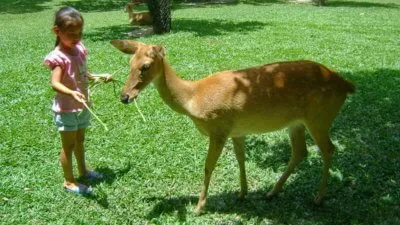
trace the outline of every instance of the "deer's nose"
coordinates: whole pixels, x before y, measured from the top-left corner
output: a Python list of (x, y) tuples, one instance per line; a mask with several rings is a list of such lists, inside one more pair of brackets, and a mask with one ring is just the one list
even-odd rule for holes
[(129, 95), (127, 94), (123, 95), (122, 95), (120, 99), (122, 103), (127, 104), (129, 103)]

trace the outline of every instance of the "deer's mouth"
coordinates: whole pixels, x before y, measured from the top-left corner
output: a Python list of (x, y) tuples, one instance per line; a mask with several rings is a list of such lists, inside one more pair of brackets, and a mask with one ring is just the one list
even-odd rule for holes
[(121, 94), (120, 99), (122, 103), (127, 104), (131, 103), (131, 102), (137, 98), (139, 94), (139, 90), (138, 89), (134, 89), (133, 91), (129, 93), (125, 93)]

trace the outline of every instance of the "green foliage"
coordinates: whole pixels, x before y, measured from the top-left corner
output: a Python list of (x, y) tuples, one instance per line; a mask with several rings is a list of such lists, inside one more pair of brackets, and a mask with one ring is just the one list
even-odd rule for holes
[(322, 163), (315, 144), (308, 137), (309, 155), (287, 182), (281, 195), (270, 202), (264, 199), (266, 193), (282, 173), (290, 156), (290, 149), (286, 131), (247, 137), (247, 168), (250, 194), (243, 202), (235, 200), (235, 192), (239, 190), (239, 173), (231, 142), (226, 146), (213, 175), (205, 216), (195, 217), (193, 212), (203, 180), (203, 165), (206, 154), (207, 139), (198, 133), (189, 119), (175, 113), (164, 104), (153, 87), (149, 86), (137, 99), (140, 108), (147, 120), (145, 124), (135, 106), (121, 104), (112, 84), (97, 87), (93, 94), (94, 110), (110, 129), (107, 134), (94, 118), (86, 138), (87, 160), (90, 167), (106, 174), (106, 180), (92, 184), (96, 195), (83, 197), (65, 193), (62, 188), (62, 172), (59, 163), (60, 140), (53, 124), (50, 106), (54, 93), (49, 84), (50, 71), (42, 66), (43, 57), (52, 50), (55, 38), (50, 31), (55, 10), (62, 5), (69, 4), (81, 10), (85, 19), (84, 42), (89, 51), (89, 69), (95, 73), (113, 72), (123, 67), (114, 77), (123, 81), (127, 76), (129, 56), (114, 49), (108, 42), (112, 39), (127, 39), (131, 30), (123, 1), (95, 1), (98, 4), (86, 4), (93, 1), (16, 1), (4, 0), (0, 7), (0, 179), (0, 223), (5, 224), (293, 224), (400, 224), (400, 204), (400, 114), (398, 109), (400, 100), (400, 26), (400, 3), (395, 0), (328, 0), (325, 7), (316, 7), (311, 4), (295, 4), (284, 1), (243, 0), (236, 4), (192, 4), (175, 5), (172, 14), (172, 31), (167, 35), (159, 35), (138, 39), (146, 43), (163, 44), (166, 48), (169, 62), (184, 79), (197, 79), (221, 70), (243, 68), (283, 60), (308, 59), (320, 62), (336, 70), (356, 84), (357, 90), (347, 101), (332, 130), (332, 136), (337, 149), (332, 167), (327, 201), (321, 209), (312, 205), (313, 194), (320, 178)]

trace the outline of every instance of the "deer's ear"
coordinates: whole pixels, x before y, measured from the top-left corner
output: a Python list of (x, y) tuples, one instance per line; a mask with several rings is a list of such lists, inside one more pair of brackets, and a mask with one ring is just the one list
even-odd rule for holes
[(154, 46), (153, 49), (157, 56), (161, 58), (162, 60), (165, 57), (166, 53), (166, 51), (164, 47), (160, 45), (156, 45), (158, 46)]
[(112, 40), (110, 43), (116, 48), (125, 53), (130, 54), (135, 54), (135, 53), (140, 46), (144, 44), (141, 43), (136, 41), (126, 40)]

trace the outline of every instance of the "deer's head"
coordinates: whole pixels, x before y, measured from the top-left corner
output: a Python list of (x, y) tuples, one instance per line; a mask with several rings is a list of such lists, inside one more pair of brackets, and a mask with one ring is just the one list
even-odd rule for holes
[(111, 43), (112, 45), (121, 51), (128, 54), (132, 54), (129, 64), (130, 64), (130, 70), (129, 75), (122, 90), (120, 97), (121, 102), (127, 104), (133, 101), (139, 94), (141, 90), (142, 90), (158, 76), (162, 73), (163, 65), (163, 59), (165, 56), (165, 50), (162, 46), (156, 45), (146, 45), (142, 43), (136, 41), (124, 40), (112, 40)]

